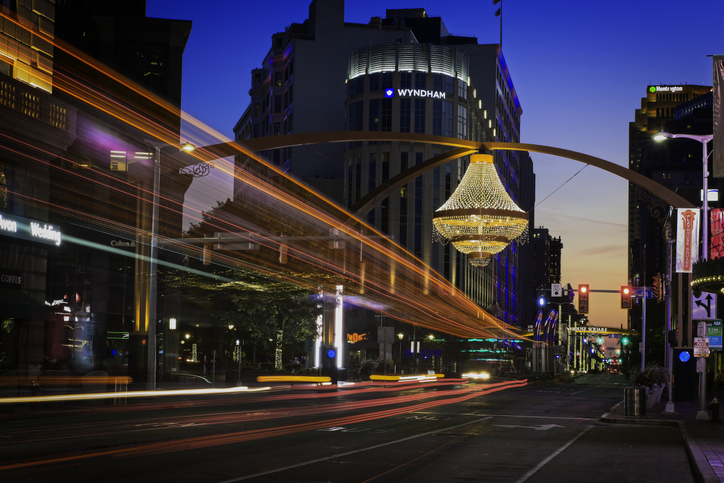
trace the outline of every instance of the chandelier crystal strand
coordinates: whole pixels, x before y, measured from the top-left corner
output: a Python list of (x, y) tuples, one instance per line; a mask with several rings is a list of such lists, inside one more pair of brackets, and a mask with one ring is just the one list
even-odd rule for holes
[(453, 194), (435, 213), (433, 220), (437, 238), (441, 241), (451, 241), (457, 250), (468, 255), (471, 264), (478, 267), (486, 266), (494, 254), (499, 253), (511, 242), (527, 233), (528, 215), (515, 204), (508, 194), (499, 177), (491, 155), (471, 155), (470, 164), (461, 182)]

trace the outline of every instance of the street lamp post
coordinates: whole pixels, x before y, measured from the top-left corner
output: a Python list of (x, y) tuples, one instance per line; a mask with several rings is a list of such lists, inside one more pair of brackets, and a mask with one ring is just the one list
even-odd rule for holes
[[(148, 323), (147, 372), (147, 390), (156, 390), (157, 350), (156, 337), (157, 313), (157, 267), (158, 245), (158, 226), (161, 168), (161, 149), (165, 147), (173, 147), (178, 145), (166, 143), (158, 143), (145, 139), (146, 144), (155, 150), (153, 160), (153, 179), (151, 229), (149, 271)], [(180, 147), (185, 151), (190, 152), (196, 148), (190, 143), (185, 143)]]
[(702, 144), (703, 185), (703, 214), (702, 219), (703, 223), (702, 232), (702, 260), (708, 260), (708, 212), (709, 208), (708, 203), (708, 159), (709, 155), (708, 150), (708, 143), (713, 140), (713, 134), (704, 135), (686, 134), (673, 134), (661, 131), (654, 136), (654, 140), (659, 141), (667, 139), (672, 139), (683, 138), (695, 140)]
[[(701, 143), (702, 149), (703, 183), (702, 191), (703, 195), (702, 216), (702, 260), (708, 260), (709, 251), (708, 230), (709, 217), (708, 194), (708, 143), (713, 140), (713, 134), (702, 135), (688, 134), (673, 134), (661, 131), (654, 136), (654, 140), (661, 141), (667, 139), (685, 138), (695, 140)], [(709, 420), (706, 408), (706, 372), (699, 373), (699, 400), (698, 409), (696, 417), (697, 420)], [(669, 409), (667, 402), (667, 410)]]
[(400, 367), (400, 373), (402, 373), (402, 369), (403, 359), (402, 354), (403, 356), (402, 349), (402, 341), (404, 337), (404, 335), (403, 333), (399, 333), (398, 335), (400, 347), (399, 356), (400, 361), (399, 365), (400, 363), (399, 369)]

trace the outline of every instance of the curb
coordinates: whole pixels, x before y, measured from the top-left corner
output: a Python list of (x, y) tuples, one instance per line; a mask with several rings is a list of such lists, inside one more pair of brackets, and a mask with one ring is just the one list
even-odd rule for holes
[(697, 482), (700, 483), (721, 483), (721, 481), (712, 468), (696, 440), (690, 438), (685, 421), (644, 419), (613, 417), (609, 416), (623, 403), (623, 400), (612, 407), (609, 412), (603, 414), (599, 419), (602, 422), (616, 424), (658, 425), (663, 426), (674, 426), (678, 427), (684, 441), (688, 459)]
[(679, 422), (679, 428), (686, 444), (687, 454), (689, 456), (690, 464), (695, 471), (695, 475), (698, 482), (703, 483), (721, 483), (719, 478), (711, 467), (708, 460), (698, 444), (695, 440), (690, 438), (684, 422)]

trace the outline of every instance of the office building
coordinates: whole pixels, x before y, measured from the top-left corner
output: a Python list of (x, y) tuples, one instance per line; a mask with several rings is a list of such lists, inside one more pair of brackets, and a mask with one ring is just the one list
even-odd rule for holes
[[(499, 45), (479, 45), (474, 37), (451, 35), (440, 17), (429, 17), (423, 8), (387, 10), (385, 17), (373, 17), (367, 25), (345, 22), (343, 0), (317, 0), (311, 3), (309, 19), (272, 36), (272, 45), (260, 68), (252, 70), (251, 102), (234, 129), (236, 139), (321, 131), (381, 131), (438, 135), (481, 141), (520, 141), (520, 118), (522, 110)], [(509, 324), (521, 325), (522, 320), (536, 316), (521, 301), (533, 293), (529, 274), (531, 253), (525, 245), (511, 244), (486, 268), (473, 267), (450, 246), (433, 241), (432, 214), (456, 188), (469, 162), (464, 157), (427, 172), (388, 198), (366, 215), (366, 220), (463, 290), (471, 299)], [(350, 207), (373, 188), (406, 169), (446, 151), (446, 147), (410, 143), (362, 142), (277, 149), (262, 153), (276, 165)], [(495, 153), (496, 166), (512, 198), (526, 211), (533, 209), (535, 179), (529, 154), (520, 152)], [(237, 184), (234, 196), (243, 199), (244, 187)]]
[[(41, 368), (61, 368), (77, 373), (85, 373), (103, 362), (117, 363), (118, 371), (126, 367), (138, 306), (138, 233), (146, 232), (151, 220), (141, 199), (151, 197), (149, 155), (129, 170), (111, 163), (112, 150), (150, 151), (148, 129), (130, 127), (125, 118), (126, 109), (135, 110), (137, 123), (151, 122), (178, 134), (180, 127), (181, 58), (191, 22), (145, 18), (145, 1), (103, 2), (59, 2), (36, 0), (31, 10), (23, 1), (3, 2), (3, 12), (20, 23), (5, 19), (0, 27), (2, 62), (0, 74), (0, 117), (5, 135), (0, 144), (0, 225), (14, 229), (0, 230), (0, 268), (2, 284), (0, 347), (0, 367), (32, 374)], [(164, 209), (181, 202), (191, 178), (164, 172), (161, 187)], [(177, 107), (169, 110), (139, 94), (105, 68), (104, 64), (136, 81)], [(180, 216), (166, 216), (159, 224), (160, 235), (180, 237)], [(139, 366), (144, 364), (140, 348), (134, 355)], [(60, 39), (71, 48), (53, 46)], [(104, 100), (113, 103), (114, 109), (105, 109)], [(174, 302), (160, 306), (160, 314)]]
[[(649, 85), (629, 129), (629, 168), (676, 192), (696, 206), (701, 206), (704, 168), (701, 142), (688, 139), (669, 139), (663, 142), (653, 141), (653, 135), (659, 131), (680, 134), (712, 134), (711, 86), (693, 85)], [(683, 274), (681, 281), (667, 260), (667, 240), (675, 240), (677, 224), (676, 214), (671, 207), (641, 188), (632, 184), (629, 189), (628, 284), (637, 287), (653, 287), (653, 277), (660, 275), (664, 278), (666, 291), (672, 302), (672, 314), (679, 314), (672, 320), (672, 328), (677, 326), (676, 320), (687, 320), (688, 303), (677, 309), (677, 295), (680, 285), (686, 294), (688, 274)], [(664, 331), (664, 304), (658, 304), (650, 298), (646, 305), (647, 333), (647, 360), (661, 360), (663, 352), (663, 338), (651, 337)], [(641, 330), (644, 313), (641, 298), (635, 298), (629, 314), (629, 328)], [(718, 191), (719, 180), (709, 176), (709, 207), (716, 208), (719, 202), (714, 194)], [(670, 269), (672, 275), (671, 284), (665, 282)]]

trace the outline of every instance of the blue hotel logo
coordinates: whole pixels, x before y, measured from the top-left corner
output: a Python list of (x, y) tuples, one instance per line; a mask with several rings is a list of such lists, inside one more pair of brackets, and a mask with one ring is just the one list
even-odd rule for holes
[(394, 89), (390, 88), (386, 89), (385, 90), (385, 98), (390, 98), (394, 97)]

